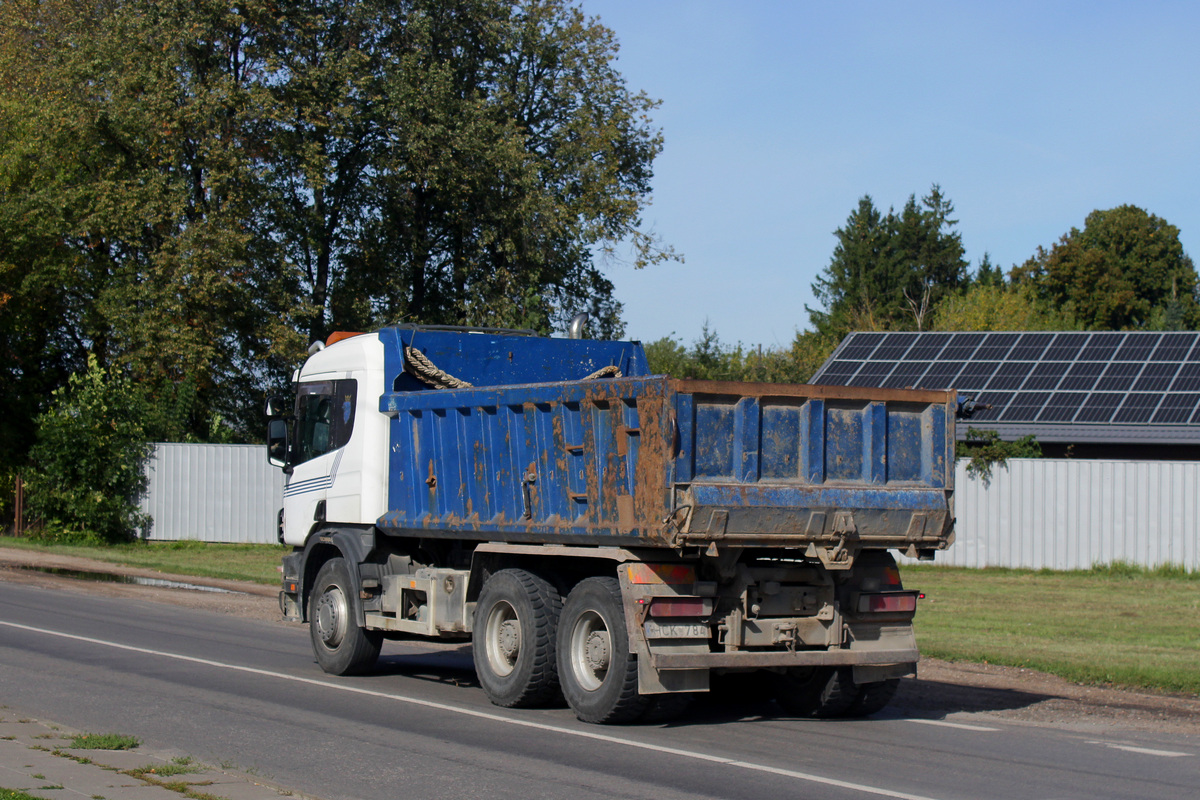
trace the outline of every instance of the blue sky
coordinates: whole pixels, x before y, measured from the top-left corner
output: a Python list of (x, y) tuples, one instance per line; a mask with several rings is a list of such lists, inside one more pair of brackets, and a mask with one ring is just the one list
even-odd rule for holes
[(582, 0), (582, 8), (614, 31), (621, 46), (618, 66), (630, 87), (663, 101), (653, 118), (665, 136), (665, 149), (655, 163), (654, 195), (643, 225), (684, 255), (686, 261), (637, 270), (617, 262), (605, 268), (625, 309), (628, 337), (649, 341), (670, 335), (690, 344), (706, 321), (726, 344), (785, 346), (807, 325), (812, 283), (829, 262), (838, 229), (865, 193), (883, 210), (927, 193), (935, 182), (952, 201), (972, 267), (987, 252), (1004, 270), (1054, 242), (1094, 209), (1136, 204), (1176, 225), (1189, 256), (1200, 259), (1200, 4), (1184, 2), (824, 2), (660, 0)]

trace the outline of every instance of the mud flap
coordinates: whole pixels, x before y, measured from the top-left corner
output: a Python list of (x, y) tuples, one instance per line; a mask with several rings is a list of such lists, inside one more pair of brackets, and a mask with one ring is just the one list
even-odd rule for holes
[(902, 663), (889, 665), (853, 665), (853, 683), (858, 684), (875, 683), (898, 678), (915, 677), (917, 673), (917, 663)]
[[(685, 640), (681, 643), (656, 642), (652, 649), (638, 650), (638, 665), (639, 693), (645, 695), (673, 692), (709, 692), (709, 683), (710, 671), (705, 669), (660, 670), (656, 668), (654, 654), (659, 653), (707, 653), (709, 649), (706, 641), (697, 646), (694, 640)], [(646, 640), (642, 637), (638, 637), (644, 644)]]

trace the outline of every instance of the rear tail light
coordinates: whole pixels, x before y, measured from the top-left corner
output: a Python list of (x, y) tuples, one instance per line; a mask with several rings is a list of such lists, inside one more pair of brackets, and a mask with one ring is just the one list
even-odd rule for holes
[(859, 595), (857, 610), (860, 613), (911, 613), (916, 611), (917, 592), (893, 592), (892, 593), (870, 594)]
[(634, 563), (626, 566), (630, 583), (636, 585), (646, 585), (665, 584), (672, 585), (691, 584), (696, 580), (694, 567), (687, 565)]
[(650, 600), (649, 616), (657, 618), (670, 617), (704, 617), (710, 615), (713, 609), (713, 598), (685, 597), (657, 597)]

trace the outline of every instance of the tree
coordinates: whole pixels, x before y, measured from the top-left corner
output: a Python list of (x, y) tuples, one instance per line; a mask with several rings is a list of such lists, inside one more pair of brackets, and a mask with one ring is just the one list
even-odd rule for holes
[(745, 347), (741, 344), (729, 346), (722, 343), (717, 333), (705, 323), (699, 336), (688, 349), (679, 341), (668, 337), (646, 344), (647, 359), (652, 372), (682, 378), (800, 384), (808, 381), (834, 350), (839, 340), (810, 331), (798, 332), (790, 347), (780, 348)]
[(1025, 284), (1003, 284), (981, 283), (977, 281), (961, 294), (948, 295), (938, 304), (933, 314), (932, 329), (942, 331), (1024, 331), (1078, 330), (1082, 327), (1067, 311), (1053, 307), (1038, 298), (1031, 285)]
[(1039, 247), (1036, 254), (1012, 273), (1013, 282), (1031, 285), (1041, 299), (1075, 316), (1086, 329), (1102, 330), (1195, 328), (1200, 322), (1200, 310), (1196, 298), (1198, 278), (1191, 258), (1184, 252), (1177, 227), (1135, 206), (1125, 205), (1113, 209), (1093, 211), (1086, 219), (1083, 231), (1073, 228), (1048, 250)]
[(965, 439), (956, 446), (955, 457), (969, 459), (966, 472), (972, 477), (981, 480), (986, 487), (990, 482), (994, 467), (999, 466), (1007, 468), (1007, 459), (1012, 458), (1041, 458), (1042, 454), (1041, 446), (1032, 434), (1024, 436), (1014, 441), (1004, 441), (996, 430), (968, 428)]
[(825, 335), (846, 333), (854, 329), (923, 329), (929, 326), (931, 312), (943, 297), (967, 283), (967, 266), (960, 234), (954, 230), (953, 206), (936, 183), (920, 203), (911, 195), (899, 215), (892, 209), (882, 216), (869, 196), (864, 196), (843, 227), (834, 232), (838, 240), (830, 264), (812, 287), (815, 297), (825, 306), (823, 311), (808, 309), (815, 329)]
[(337, 328), (361, 329), (399, 321), (530, 327), (546, 333), (580, 310), (590, 311), (601, 336), (621, 333), (620, 306), (598, 264), (622, 242), (631, 242), (636, 266), (674, 256), (639, 227), (662, 137), (649, 120), (656, 101), (628, 89), (616, 68), (613, 34), (566, 0), (248, 0), (234, 5), (222, 0), (8, 0), (0, 6), (0, 336), (5, 372), (21, 398), (0, 426), (0, 448), (18, 462), (30, 446), (30, 421), (67, 376), (84, 370), (89, 355), (146, 389), (156, 438), (206, 438), (230, 424), (243, 439), (258, 435), (261, 394), (284, 384), (309, 342)]
[(690, 348), (685, 348), (679, 341), (666, 337), (646, 345), (647, 360), (651, 371), (656, 374), (666, 374), (679, 378), (706, 380), (737, 380), (741, 378), (744, 355), (741, 345), (731, 347), (722, 343), (718, 334), (705, 320), (699, 337), (693, 341)]
[(50, 408), (36, 419), (37, 441), (30, 454), (33, 470), (28, 479), (27, 495), (32, 516), (40, 522), (39, 537), (52, 540), (119, 542), (129, 540), (149, 524), (149, 518), (139, 511), (138, 500), (147, 485), (143, 466), (150, 453), (145, 431), (146, 401), (139, 388), (122, 372), (103, 368), (92, 355), (84, 372), (72, 376), (66, 385), (53, 393)]
[(648, 124), (655, 101), (628, 90), (614, 66), (616, 45), (611, 32), (561, 0), (394, 3), (362, 0), (354, 4), (298, 3), (279, 16), (271, 48), (281, 59), (271, 78), (279, 107), (288, 111), (272, 121), (275, 160), (269, 173), (281, 202), (274, 208), (272, 229), (298, 273), (309, 307), (308, 335), (316, 340), (335, 327), (362, 328), (400, 319), (438, 323), (508, 325), (548, 332), (582, 310), (590, 311), (602, 335), (620, 333), (619, 309), (611, 284), (594, 265), (594, 252), (632, 238), (638, 265), (672, 256), (637, 228), (662, 136)]
[(791, 378), (788, 382), (801, 383), (808, 383), (834, 352), (842, 337), (822, 333), (818, 331), (802, 331), (797, 333), (789, 350), (789, 360), (791, 364)]
[(992, 263), (989, 253), (985, 252), (982, 258), (975, 274), (970, 283), (973, 286), (1001, 286), (1005, 284), (1005, 279), (1003, 271), (999, 266)]
[[(24, 307), (38, 299), (36, 318), (5, 317), (17, 332), (9, 342), (30, 363), (61, 362), (55, 378), (60, 382), (94, 356), (101, 368), (128, 368), (130, 379), (145, 390), (157, 415), (152, 436), (175, 439), (207, 434), (221, 410), (229, 411), (220, 378), (236, 373), (240, 346), (249, 332), (265, 327), (247, 290), (253, 263), (263, 257), (248, 224), (260, 205), (246, 120), (254, 73), (244, 55), (249, 35), (245, 20), (224, 3), (171, 1), (88, 4), (69, 0), (13, 0), (0, 13), (0, 234), (0, 240), (13, 243), (0, 257), (11, 265)], [(28, 426), (28, 416), (11, 422)]]

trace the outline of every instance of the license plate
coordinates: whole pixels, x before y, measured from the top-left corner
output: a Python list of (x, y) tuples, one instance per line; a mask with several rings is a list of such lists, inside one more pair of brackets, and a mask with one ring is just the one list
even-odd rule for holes
[(656, 639), (665, 638), (698, 638), (707, 639), (711, 636), (709, 626), (702, 624), (665, 624), (647, 620), (644, 626), (646, 638)]

